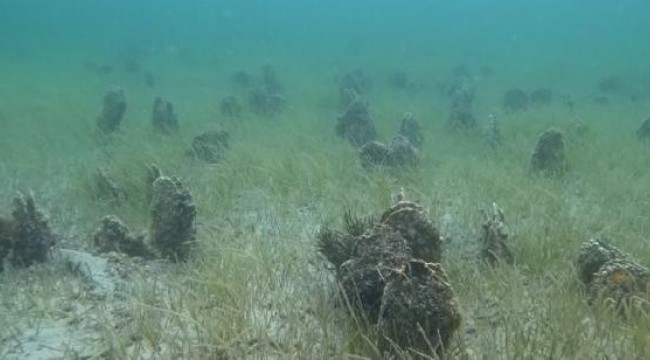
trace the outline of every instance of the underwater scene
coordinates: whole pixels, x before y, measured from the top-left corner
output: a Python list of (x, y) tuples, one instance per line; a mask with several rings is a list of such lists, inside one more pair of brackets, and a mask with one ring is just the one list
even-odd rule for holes
[(603, 1), (371, 0), (65, 0), (0, 0), (0, 359), (605, 359), (649, 359), (650, 351), (650, 2), (638, 0)]

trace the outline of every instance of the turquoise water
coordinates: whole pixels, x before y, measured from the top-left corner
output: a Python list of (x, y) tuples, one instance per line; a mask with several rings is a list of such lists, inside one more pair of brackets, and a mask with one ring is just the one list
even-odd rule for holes
[(592, 1), (582, 4), (563, 1), (438, 1), (410, 0), (401, 2), (383, 1), (178, 1), (17, 1), (5, 0), (0, 5), (0, 55), (6, 70), (17, 64), (34, 66), (34, 70), (48, 66), (53, 71), (64, 71), (91, 59), (111, 60), (125, 50), (136, 51), (158, 66), (170, 66), (171, 57), (178, 56), (205, 66), (213, 66), (212, 71), (263, 62), (319, 67), (324, 72), (335, 62), (356, 62), (365, 67), (397, 66), (425, 68), (460, 63), (487, 64), (505, 74), (524, 79), (532, 73), (544, 73), (549, 81), (575, 83), (614, 72), (636, 77), (643, 74), (644, 59), (650, 51), (645, 44), (650, 36), (650, 5), (642, 1)]

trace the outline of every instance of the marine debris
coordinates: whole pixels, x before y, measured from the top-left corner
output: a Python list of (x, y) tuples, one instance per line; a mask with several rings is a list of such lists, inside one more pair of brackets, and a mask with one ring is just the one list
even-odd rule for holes
[(49, 256), (50, 250), (55, 243), (55, 236), (51, 231), (48, 221), (41, 211), (36, 206), (32, 194), (28, 194), (18, 193), (13, 200), (13, 209), (10, 217), (0, 217), (0, 272), (3, 268), (4, 259), (8, 256), (12, 265), (16, 267), (28, 267), (37, 263), (42, 263), (48, 260)]
[(481, 235), (479, 240), (480, 246), (480, 257), (491, 265), (503, 263), (511, 264), (514, 259), (513, 255), (508, 243), (509, 232), (505, 220), (505, 216), (502, 210), (493, 202), (491, 211), (483, 210), (484, 221), (481, 226)]
[(343, 113), (338, 116), (335, 131), (338, 136), (349, 141), (354, 147), (359, 147), (377, 138), (377, 134), (374, 122), (370, 116), (368, 103), (361, 98), (357, 96), (346, 108)]
[(217, 163), (224, 158), (225, 154), (229, 147), (229, 133), (226, 131), (213, 131), (208, 131), (196, 136), (194, 138), (190, 147), (186, 152), (187, 156), (203, 161), (210, 164), (214, 164)]
[(160, 97), (156, 97), (154, 101), (152, 116), (152, 123), (155, 131), (164, 134), (169, 134), (177, 132), (179, 129), (178, 120), (172, 103)]
[(421, 127), (414, 114), (410, 112), (408, 112), (403, 115), (400, 127), (398, 134), (407, 138), (410, 143), (417, 148), (420, 148), (423, 142), (424, 138)]
[(382, 352), (389, 354), (399, 350), (414, 354), (426, 354), (440, 356), (448, 343), (452, 333), (458, 329), (461, 317), (453, 298), (453, 292), (445, 274), (438, 262), (441, 258), (441, 241), (439, 233), (423, 208), (412, 202), (400, 200), (382, 214), (378, 222), (371, 218), (359, 219), (347, 212), (344, 218), (345, 230), (333, 230), (327, 226), (322, 226), (318, 236), (318, 249), (333, 266), (344, 298), (350, 309), (372, 324), (377, 324), (380, 337), (379, 345)]
[(508, 111), (514, 112), (528, 109), (531, 101), (529, 96), (524, 90), (517, 88), (511, 88), (504, 94), (503, 101), (503, 107)]
[(531, 172), (535, 174), (546, 176), (561, 176), (565, 173), (567, 168), (564, 141), (564, 136), (559, 130), (551, 129), (546, 131), (539, 137), (531, 158)]
[(639, 263), (628, 254), (602, 240), (591, 239), (581, 246), (576, 264), (579, 278), (587, 288), (590, 303), (600, 301), (610, 305), (615, 309), (622, 312), (633, 307), (639, 306), (648, 310), (650, 283), (650, 271)]
[(138, 256), (148, 258), (153, 256), (152, 252), (145, 243), (145, 235), (133, 236), (128, 228), (121, 219), (114, 215), (108, 215), (103, 218), (99, 227), (93, 236), (93, 241), (95, 246), (99, 252), (120, 252), (132, 256)]
[(126, 98), (122, 89), (120, 88), (109, 88), (106, 92), (103, 98), (103, 103), (101, 111), (96, 121), (98, 127), (101, 132), (105, 134), (110, 134), (118, 130), (123, 119), (127, 106)]
[(180, 180), (161, 175), (153, 183), (153, 189), (151, 209), (151, 219), (149, 235), (151, 242), (163, 257), (175, 261), (184, 261), (188, 258), (195, 239), (195, 228), (196, 206), (189, 191), (184, 188)]

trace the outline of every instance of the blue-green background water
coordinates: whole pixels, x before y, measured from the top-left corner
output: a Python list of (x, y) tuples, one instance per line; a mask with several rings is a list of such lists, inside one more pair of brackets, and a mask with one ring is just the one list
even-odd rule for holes
[[(130, 101), (124, 127), (148, 127), (151, 99), (158, 94), (173, 100), (185, 124), (205, 123), (218, 118), (218, 101), (233, 91), (231, 75), (240, 70), (254, 72), (264, 65), (273, 65), (285, 86), (288, 103), (294, 112), (289, 121), (306, 121), (309, 116), (332, 122), (338, 112), (336, 76), (359, 67), (377, 84), (369, 95), (380, 127), (408, 110), (418, 112), (425, 123), (445, 122), (448, 101), (435, 90), (461, 65), (469, 68), (478, 93), (475, 108), (479, 119), (501, 109), (504, 91), (517, 86), (528, 91), (541, 87), (551, 88), (558, 98), (582, 99), (593, 94), (599, 82), (610, 76), (620, 79), (626, 89), (610, 109), (612, 119), (620, 108), (633, 113), (621, 115), (635, 125), (649, 108), (650, 70), (647, 65), (650, 52), (650, 4), (641, 0), (573, 2), (561, 1), (487, 1), (483, 0), (439, 1), (412, 0), (400, 1), (197, 1), (70, 1), (0, 0), (0, 109), (7, 136), (15, 138), (34, 125), (71, 123), (78, 132), (80, 123), (92, 127), (105, 89), (110, 86), (124, 87)], [(403, 71), (424, 90), (416, 94), (397, 93), (387, 88), (386, 79), (396, 71)], [(141, 72), (153, 74), (155, 86), (145, 86)], [(137, 75), (124, 69), (128, 61), (138, 65)], [(109, 74), (99, 74), (88, 67), (110, 67)], [(488, 68), (490, 77), (481, 71)]]
[(482, 0), (442, 1), (409, 0), (405, 1), (209, 1), (34, 1), (4, 1), (0, 5), (0, 54), (6, 69), (16, 62), (31, 64), (35, 66), (77, 64), (91, 58), (109, 58), (126, 48), (136, 48), (162, 64), (170, 53), (183, 52), (194, 61), (229, 66), (243, 62), (288, 62), (326, 65), (335, 61), (355, 60), (365, 65), (398, 64), (405, 66), (440, 66), (447, 62), (483, 63), (517, 74), (540, 71), (559, 81), (587, 76), (592, 73), (619, 71), (633, 75), (642, 73), (649, 52), (650, 28), (650, 5), (643, 1), (592, 1), (588, 2), (546, 1), (486, 1)]

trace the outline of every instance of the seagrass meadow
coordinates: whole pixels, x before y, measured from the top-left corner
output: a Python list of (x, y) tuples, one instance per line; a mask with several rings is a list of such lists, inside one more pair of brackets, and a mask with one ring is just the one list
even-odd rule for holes
[[(452, 3), (363, 1), (320, 4), (312, 1), (184, 2), (168, 0), (155, 5), (144, 2), (70, 2), (6, 1), (0, 4), (0, 250), (5, 262), (0, 278), (0, 359), (646, 359), (650, 353), (650, 321), (643, 275), (616, 291), (630, 292), (634, 301), (619, 303), (606, 296), (596, 297), (576, 266), (582, 243), (599, 238), (629, 255), (643, 272), (650, 263), (648, 232), (650, 228), (650, 146), (642, 124), (650, 114), (650, 73), (641, 44), (648, 39), (648, 5), (636, 0), (613, 4), (600, 0), (581, 7), (556, 1), (532, 4), (467, 0)], [(415, 203), (440, 236), (439, 267), (443, 269), (460, 320), (449, 338), (416, 351), (386, 338), (381, 326), (342, 292), (344, 276), (322, 251), (323, 229), (346, 229), (346, 217), (376, 220), (400, 199)], [(485, 220), (496, 204), (501, 211), (511, 261), (487, 261), (480, 256)], [(48, 252), (45, 261), (27, 262), (12, 237), (25, 233), (18, 209), (25, 209), (30, 224), (50, 235), (38, 239)], [(550, 128), (561, 136), (561, 164), (549, 172), (535, 172), (535, 154), (545, 154), (538, 142)], [(97, 231), (122, 225), (129, 245), (107, 245)], [(408, 112), (420, 137), (406, 139), (397, 136)], [(614, 287), (633, 275), (618, 273), (602, 280)], [(181, 237), (188, 241), (180, 251), (163, 247)], [(158, 188), (171, 193), (172, 200), (162, 199)], [(403, 332), (421, 336), (417, 327), (408, 327)]]

